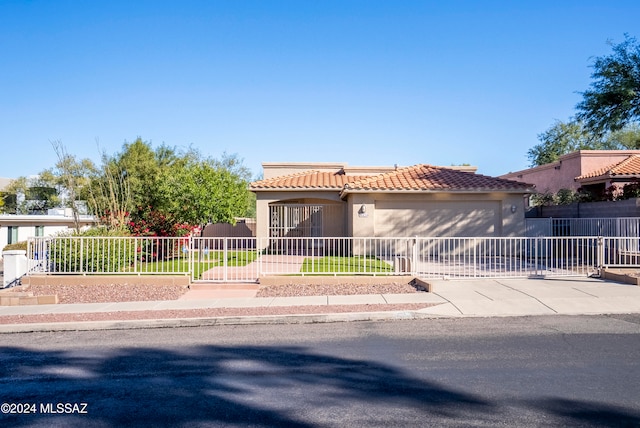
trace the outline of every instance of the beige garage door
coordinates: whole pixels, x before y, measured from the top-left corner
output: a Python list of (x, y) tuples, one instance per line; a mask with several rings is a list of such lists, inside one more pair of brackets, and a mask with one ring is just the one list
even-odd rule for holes
[(485, 236), (499, 236), (501, 232), (501, 205), (499, 201), (490, 201), (458, 202), (451, 201), (443, 202), (403, 202), (377, 201), (375, 212), (375, 236), (451, 236), (462, 237)]

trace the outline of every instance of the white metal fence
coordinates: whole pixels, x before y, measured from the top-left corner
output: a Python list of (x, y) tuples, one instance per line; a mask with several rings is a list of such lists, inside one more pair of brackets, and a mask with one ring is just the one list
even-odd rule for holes
[(253, 282), (265, 275), (411, 275), (427, 278), (489, 278), (547, 276), (585, 276), (597, 273), (604, 266), (640, 266), (640, 237), (533, 237), (499, 238), (490, 237), (446, 238), (412, 237), (394, 238), (170, 238), (57, 237), (53, 238), (32, 238), (28, 242), (29, 273), (60, 274), (157, 274), (190, 275), (193, 281), (234, 282)]
[(187, 238), (165, 237), (43, 237), (28, 239), (27, 255), (29, 273), (66, 274), (186, 274), (190, 273), (190, 252), (191, 240)]

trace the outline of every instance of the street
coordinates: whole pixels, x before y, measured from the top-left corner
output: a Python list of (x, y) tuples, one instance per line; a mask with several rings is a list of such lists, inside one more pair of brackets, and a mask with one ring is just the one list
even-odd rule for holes
[(586, 426), (603, 427), (640, 426), (640, 315), (559, 316), (500, 318), (439, 319), (408, 321), (289, 325), (225, 326), (189, 328), (37, 333), (0, 335), (1, 426), (224, 426), (291, 427), (452, 426)]

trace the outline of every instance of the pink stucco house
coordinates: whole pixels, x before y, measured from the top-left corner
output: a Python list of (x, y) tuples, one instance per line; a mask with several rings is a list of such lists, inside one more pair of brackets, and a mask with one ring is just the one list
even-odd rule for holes
[(558, 161), (528, 169), (501, 175), (500, 178), (514, 180), (534, 184), (538, 193), (555, 193), (562, 189), (578, 190), (582, 188), (596, 194), (602, 192), (613, 184), (621, 186), (634, 180), (640, 178), (640, 150), (581, 150), (561, 156)]

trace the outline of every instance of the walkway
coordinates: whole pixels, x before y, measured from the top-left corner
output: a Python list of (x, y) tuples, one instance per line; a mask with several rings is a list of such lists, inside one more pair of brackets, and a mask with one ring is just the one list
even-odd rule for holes
[(234, 282), (255, 282), (260, 275), (260, 271), (264, 274), (290, 274), (294, 272), (300, 272), (305, 259), (310, 258), (306, 256), (280, 255), (261, 255), (256, 260), (243, 266), (217, 266), (206, 271), (202, 275), (202, 280), (207, 281)]

